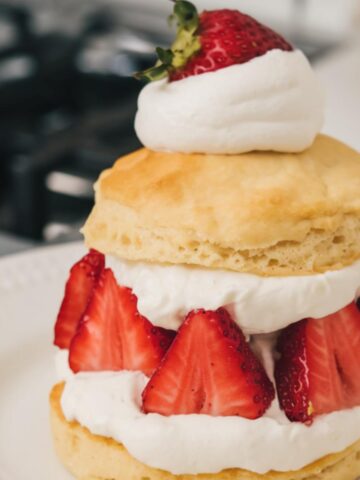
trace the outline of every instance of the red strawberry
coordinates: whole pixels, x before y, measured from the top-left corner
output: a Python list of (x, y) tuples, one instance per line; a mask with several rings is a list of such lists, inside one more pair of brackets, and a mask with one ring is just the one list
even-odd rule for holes
[(303, 320), (286, 328), (280, 335), (277, 348), (281, 356), (276, 365), (275, 375), (280, 404), (290, 420), (312, 424), (314, 416), (360, 405), (360, 313), (355, 302), (340, 311), (321, 319), (311, 319)]
[(360, 404), (360, 311), (358, 306), (353, 303), (337, 313), (326, 318), (331, 319), (333, 331), (336, 358), (340, 377), (342, 380), (345, 405), (350, 408)]
[(104, 269), (96, 286), (91, 300), (79, 326), (78, 331), (71, 344), (69, 360), (70, 366), (74, 372), (85, 371), (98, 371), (137, 370), (142, 371), (147, 375), (151, 375), (156, 368), (175, 336), (175, 332), (154, 326), (144, 317), (140, 315), (137, 309), (137, 298), (129, 288), (118, 286), (113, 273), (110, 269)]
[(174, 341), (160, 365), (151, 378), (143, 393), (143, 411), (154, 412), (164, 415), (201, 413), (216, 416), (225, 416), (236, 415), (252, 419), (262, 416), (274, 398), (274, 389), (262, 366), (250, 349), (241, 330), (233, 321), (225, 309), (214, 311), (195, 310), (189, 314), (180, 328)]
[(195, 7), (190, 2), (183, 0), (176, 0), (173, 17), (177, 20), (178, 26), (177, 37), (171, 49), (167, 50), (157, 49), (159, 60), (155, 67), (136, 75), (139, 78), (145, 78), (149, 80), (156, 80), (169, 74), (170, 82), (191, 76), (213, 71), (236, 64), (241, 64), (263, 55), (272, 49), (280, 49), (286, 51), (291, 51), (292, 47), (285, 39), (269, 28), (261, 24), (251, 17), (236, 10), (223, 9), (203, 12), (199, 15)]
[(55, 335), (54, 344), (61, 348), (67, 349), (70, 345), (71, 341), (75, 334), (79, 323), (84, 312), (89, 302), (93, 290), (100, 274), (104, 267), (105, 263), (104, 255), (94, 250), (89, 250), (91, 251), (71, 268), (70, 275), (65, 287), (65, 293), (57, 318), (55, 326)]

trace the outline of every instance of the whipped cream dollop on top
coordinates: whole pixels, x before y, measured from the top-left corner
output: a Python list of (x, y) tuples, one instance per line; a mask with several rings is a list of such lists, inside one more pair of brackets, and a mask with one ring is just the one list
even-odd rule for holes
[(144, 145), (152, 150), (217, 154), (234, 154), (257, 150), (270, 150), (282, 152), (299, 152), (309, 147), (322, 128), (324, 113), (324, 100), (322, 91), (307, 58), (299, 51), (284, 51), (276, 49), (246, 63), (227, 67), (213, 72), (198, 75), (172, 82), (162, 80), (148, 84), (140, 93), (135, 124), (137, 135)]
[(230, 271), (179, 265), (164, 265), (141, 262), (134, 262), (109, 258), (108, 262), (120, 284), (131, 287), (138, 298), (138, 310), (155, 325), (177, 330), (191, 309), (201, 308), (213, 310), (223, 306), (227, 309), (246, 334), (265, 333), (276, 331), (304, 318), (322, 318), (343, 308), (357, 298), (360, 288), (360, 261), (340, 270), (307, 276), (265, 277)]
[[(215, 473), (228, 468), (242, 468), (259, 473), (265, 473), (271, 470), (283, 471), (296, 470), (328, 454), (341, 451), (359, 439), (360, 423), (360, 407), (317, 417), (311, 427), (298, 423), (291, 423), (280, 409), (276, 399), (264, 416), (256, 420), (250, 420), (239, 417), (214, 417), (206, 415), (176, 415), (167, 417), (156, 414), (144, 414), (141, 410), (141, 393), (148, 381), (147, 377), (140, 372), (121, 371), (123, 372), (97, 372), (68, 375), (61, 401), (62, 409), (67, 420), (71, 421), (75, 420), (95, 434), (111, 438), (123, 444), (134, 457), (147, 465), (169, 471), (175, 474)], [(272, 338), (259, 340), (256, 349), (264, 352), (265, 361), (272, 356), (268, 349), (272, 342)], [(68, 367), (64, 366), (59, 370), (65, 373)], [(66, 361), (66, 355), (62, 355), (60, 360)]]

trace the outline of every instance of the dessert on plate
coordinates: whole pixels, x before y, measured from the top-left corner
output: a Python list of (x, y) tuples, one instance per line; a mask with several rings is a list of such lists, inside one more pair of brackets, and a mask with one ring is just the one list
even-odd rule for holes
[(360, 154), (333, 138), (320, 134), (324, 104), (322, 91), (306, 58), (283, 38), (244, 13), (226, 9), (198, 13), (189, 1), (177, 0), (173, 11), (179, 32), (171, 49), (158, 49), (159, 60), (155, 67), (139, 75), (151, 81), (141, 92), (135, 128), (145, 147), (118, 160), (112, 168), (103, 172), (96, 185), (96, 203), (82, 231), (90, 251), (71, 268), (55, 327), (56, 359), (59, 381), (50, 394), (51, 420), (55, 447), (61, 461), (76, 478), (83, 480), (201, 480), (356, 480), (360, 473), (360, 311), (357, 303), (360, 287)]

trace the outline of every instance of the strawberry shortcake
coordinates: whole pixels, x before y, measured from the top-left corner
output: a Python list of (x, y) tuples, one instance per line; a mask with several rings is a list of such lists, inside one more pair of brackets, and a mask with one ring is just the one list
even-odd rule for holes
[(321, 89), (305, 56), (279, 35), (241, 12), (224, 9), (199, 13), (190, 2), (177, 0), (173, 10), (179, 32), (171, 49), (158, 49), (159, 60), (155, 67), (136, 75), (150, 80), (141, 93), (135, 127), (145, 147), (118, 160), (112, 168), (103, 172), (96, 185), (96, 203), (82, 231), (89, 251), (71, 268), (55, 326), (56, 360), (59, 380), (50, 394), (51, 420), (55, 447), (61, 461), (78, 480), (355, 480), (360, 474), (360, 309), (357, 303), (360, 290), (360, 154), (335, 139), (320, 134), (323, 118), (324, 102)]

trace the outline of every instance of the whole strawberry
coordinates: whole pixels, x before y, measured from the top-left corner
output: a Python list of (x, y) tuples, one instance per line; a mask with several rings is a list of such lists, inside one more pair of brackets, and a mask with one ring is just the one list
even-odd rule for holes
[(136, 78), (144, 78), (152, 81), (168, 76), (170, 81), (179, 80), (191, 76), (214, 71), (233, 65), (245, 63), (274, 49), (289, 51), (293, 50), (292, 46), (282, 37), (269, 28), (261, 24), (251, 17), (236, 10), (225, 9), (203, 12), (199, 15), (194, 5), (184, 0), (176, 0), (175, 2), (173, 18), (177, 20), (177, 35), (171, 49), (165, 50), (158, 47), (157, 52), (160, 59), (154, 67), (137, 74)]

